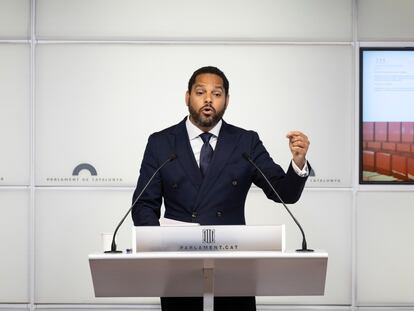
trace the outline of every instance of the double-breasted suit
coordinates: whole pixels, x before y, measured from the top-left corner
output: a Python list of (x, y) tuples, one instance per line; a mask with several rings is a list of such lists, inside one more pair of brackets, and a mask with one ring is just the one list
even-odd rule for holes
[(278, 201), (261, 175), (242, 155), (247, 152), (264, 173), (286, 203), (294, 203), (299, 199), (307, 179), (296, 174), (290, 164), (286, 174), (281, 167), (272, 160), (256, 133), (252, 131), (248, 131), (223, 122), (218, 138), (212, 161), (204, 179), (192, 152), (184, 120), (178, 124), (156, 133), (152, 134), (149, 138), (142, 163), (138, 183), (134, 195), (133, 201), (156, 169), (174, 153), (177, 159), (165, 165), (154, 179), (135, 206), (132, 214), (135, 225), (159, 225), (160, 210), (163, 199), (165, 207), (165, 217), (179, 221), (196, 222), (202, 225), (236, 225), (245, 224), (244, 205), (248, 191), (253, 183), (262, 189), (268, 198)]
[(196, 222), (202, 225), (238, 225), (245, 224), (244, 210), (246, 197), (252, 183), (261, 188), (269, 199), (279, 201), (260, 174), (242, 155), (246, 152), (263, 172), (286, 203), (294, 203), (299, 199), (307, 178), (299, 176), (290, 165), (286, 174), (280, 166), (273, 161), (260, 140), (258, 134), (223, 122), (218, 137), (212, 160), (206, 174), (203, 178), (191, 148), (184, 119), (178, 124), (153, 134), (149, 137), (141, 167), (137, 187), (134, 194), (133, 202), (156, 169), (173, 154), (177, 155), (176, 159), (165, 165), (156, 176), (135, 206), (132, 213), (133, 220), (135, 225), (159, 225), (160, 209), (164, 199), (165, 217), (176, 220), (188, 222)]

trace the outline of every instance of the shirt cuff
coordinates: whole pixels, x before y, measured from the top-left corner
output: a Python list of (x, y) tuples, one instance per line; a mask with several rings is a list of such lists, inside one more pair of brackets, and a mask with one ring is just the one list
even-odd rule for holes
[(297, 166), (293, 160), (291, 162), (293, 168), (297, 175), (299, 175), (301, 177), (305, 177), (309, 176), (309, 171), (307, 161), (306, 161), (304, 166), (303, 169), (301, 169)]

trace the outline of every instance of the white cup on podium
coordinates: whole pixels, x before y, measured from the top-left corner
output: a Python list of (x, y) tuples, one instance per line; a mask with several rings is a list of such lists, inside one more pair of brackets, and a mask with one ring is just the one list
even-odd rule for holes
[(112, 241), (113, 237), (113, 233), (103, 232), (105, 233), (101, 233), (102, 249), (103, 252), (112, 250), (111, 249)]

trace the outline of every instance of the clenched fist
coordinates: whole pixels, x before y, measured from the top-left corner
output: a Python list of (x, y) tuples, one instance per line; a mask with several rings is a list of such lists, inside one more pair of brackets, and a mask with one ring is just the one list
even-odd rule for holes
[(289, 140), (289, 145), (291, 152), (293, 156), (293, 160), (297, 166), (301, 169), (303, 168), (306, 162), (306, 156), (310, 143), (310, 142), (307, 136), (303, 133), (299, 131), (290, 131), (286, 136)]

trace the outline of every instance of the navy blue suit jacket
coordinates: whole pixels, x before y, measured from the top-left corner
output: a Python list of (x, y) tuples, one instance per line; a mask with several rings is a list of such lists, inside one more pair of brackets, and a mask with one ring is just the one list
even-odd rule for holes
[(141, 167), (137, 187), (134, 193), (133, 202), (157, 168), (174, 153), (178, 157), (163, 167), (154, 179), (135, 206), (132, 212), (134, 225), (159, 225), (160, 209), (163, 199), (165, 207), (165, 217), (176, 220), (190, 222), (196, 222), (202, 225), (238, 225), (245, 224), (245, 215), (244, 210), (246, 197), (252, 183), (261, 188), (269, 199), (278, 200), (257, 170), (241, 155), (246, 152), (261, 169), (286, 203), (294, 203), (299, 199), (307, 178), (298, 176), (290, 165), (286, 174), (281, 167), (272, 160), (259, 138), (257, 132), (245, 130), (223, 122), (214, 152), (213, 158), (205, 177), (203, 179), (192, 150), (184, 120), (178, 124), (151, 135), (148, 141)]

